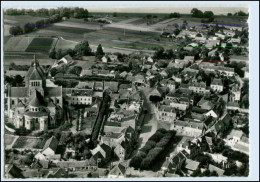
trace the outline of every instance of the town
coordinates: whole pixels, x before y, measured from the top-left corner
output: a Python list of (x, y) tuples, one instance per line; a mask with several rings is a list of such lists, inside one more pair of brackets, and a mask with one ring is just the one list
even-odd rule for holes
[(249, 176), (249, 60), (247, 12), (240, 11), (223, 15), (216, 15), (210, 10), (202, 12), (199, 8), (192, 8), (189, 15), (179, 13), (163, 14), (92, 13), (83, 8), (29, 9), (5, 9), (4, 16), (4, 149), (4, 177), (9, 178), (127, 178), (160, 177)]

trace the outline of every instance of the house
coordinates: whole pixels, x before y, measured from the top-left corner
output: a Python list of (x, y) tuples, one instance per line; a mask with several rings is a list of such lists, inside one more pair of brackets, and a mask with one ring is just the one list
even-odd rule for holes
[(122, 178), (126, 177), (126, 167), (120, 163), (118, 163), (118, 164), (114, 166), (111, 170), (108, 175), (108, 178)]
[(198, 137), (203, 134), (204, 124), (201, 122), (196, 122), (191, 120), (185, 121), (179, 120), (175, 120), (172, 129), (176, 130), (177, 132), (177, 134), (189, 136), (194, 137)]
[(234, 84), (236, 85), (230, 86), (232, 87), (230, 97), (230, 101), (233, 102), (240, 101), (241, 93), (240, 88), (238, 84)]
[(8, 179), (12, 178), (10, 179), (17, 178), (25, 178), (23, 174), (22, 175), (22, 170), (14, 164), (6, 164), (5, 167), (5, 178), (10, 178)]
[(198, 169), (200, 162), (195, 161), (190, 159), (186, 159), (185, 162), (185, 167), (184, 165), (185, 169), (187, 169), (189, 174), (191, 174), (197, 169)]
[(202, 99), (196, 104), (202, 109), (209, 110), (213, 109), (215, 105), (212, 101), (205, 99), (205, 97), (200, 98)]
[(195, 93), (206, 94), (204, 93), (209, 93), (209, 91), (206, 87), (206, 83), (202, 82), (191, 82), (193, 83), (189, 83), (188, 86), (189, 90), (191, 90)]
[(243, 135), (243, 131), (234, 129), (232, 129), (230, 133), (227, 137), (226, 139), (230, 145), (234, 145), (235, 143), (239, 142), (241, 138)]
[(175, 90), (176, 86), (175, 81), (168, 79), (164, 79), (160, 81), (160, 85), (164, 87), (168, 87), (166, 88), (170, 91), (168, 92), (173, 92)]
[(168, 76), (168, 72), (167, 74), (166, 70), (162, 70), (159, 74), (164, 78), (167, 78)]
[(221, 79), (218, 79), (214, 78), (210, 85), (210, 88), (214, 91), (218, 92), (222, 92), (223, 90), (223, 84)]
[(167, 173), (174, 173), (179, 169), (181, 168), (184, 163), (186, 159), (186, 156), (181, 152), (180, 152), (172, 158), (166, 157), (166, 161), (163, 164), (161, 168), (161, 169), (164, 174)]
[(71, 104), (76, 104), (91, 105), (92, 103), (93, 94), (93, 90), (91, 89), (72, 89), (71, 92), (71, 94), (69, 102)]
[(104, 84), (104, 90), (109, 89), (114, 93), (117, 93), (118, 91), (118, 82), (110, 81), (105, 81)]
[(46, 160), (46, 156), (44, 155), (40, 152), (39, 152), (33, 157), (37, 160)]
[(175, 82), (180, 83), (182, 82), (182, 79), (180, 75), (179, 76), (177, 75), (173, 75), (172, 78)]
[(140, 74), (138, 74), (134, 76), (134, 81), (133, 82), (139, 86), (143, 86), (146, 82), (145, 77), (142, 75)]
[(134, 143), (136, 140), (136, 133), (134, 129), (130, 126), (128, 127), (122, 131), (122, 136), (121, 141), (118, 141), (115, 146), (114, 153), (116, 154), (120, 161), (128, 159), (128, 158), (131, 154), (134, 148)]
[(97, 160), (96, 162), (92, 156), (89, 160), (77, 161), (60, 161), (56, 163), (57, 167), (60, 168), (72, 171), (83, 171), (90, 170), (95, 171), (98, 169), (97, 165)]
[(240, 111), (240, 107), (238, 103), (239, 102), (228, 102), (227, 105), (227, 110)]
[(99, 167), (99, 165), (101, 166), (106, 163), (111, 159), (112, 152), (112, 148), (111, 150), (110, 146), (107, 145), (103, 143), (102, 144), (98, 144), (97, 147), (92, 150), (90, 150), (91, 153), (94, 160), (97, 161)]
[(92, 76), (93, 75), (93, 71), (89, 69), (83, 69), (80, 74), (81, 78), (83, 76)]
[(68, 176), (68, 171), (64, 170), (66, 169), (59, 168), (55, 168), (50, 170), (49, 170), (48, 174), (44, 177), (49, 178), (67, 178)]
[(211, 164), (210, 163), (208, 168), (210, 172), (214, 172), (213, 171), (217, 172), (218, 176), (223, 176), (224, 172), (225, 171)]
[(153, 63), (153, 60), (151, 56), (150, 55), (147, 59), (147, 62)]
[(55, 136), (53, 136), (47, 140), (42, 150), (42, 154), (47, 156), (50, 155), (54, 155), (56, 151), (58, 144), (59, 143)]
[(159, 105), (156, 110), (157, 115), (156, 113), (157, 118), (159, 121), (163, 121), (171, 123), (173, 123), (173, 122), (176, 118), (176, 116), (177, 110), (173, 107), (165, 105)]
[(220, 133), (225, 130), (230, 126), (232, 119), (229, 114), (224, 114), (226, 115), (222, 116), (222, 118), (218, 121), (217, 122), (213, 127), (212, 130), (215, 134), (216, 135)]
[(92, 81), (83, 81), (85, 82), (79, 81), (78, 85), (75, 87), (78, 89), (94, 89), (94, 83), (96, 82)]

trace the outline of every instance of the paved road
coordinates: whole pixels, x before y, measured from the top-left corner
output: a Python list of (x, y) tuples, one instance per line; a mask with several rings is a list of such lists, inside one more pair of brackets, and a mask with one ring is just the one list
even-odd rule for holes
[(139, 142), (139, 145), (141, 149), (148, 140), (156, 131), (158, 127), (158, 121), (156, 118), (154, 108), (156, 107), (149, 101), (148, 94), (150, 92), (151, 88), (145, 88), (141, 90), (142, 93), (145, 97), (144, 102), (144, 107), (147, 108), (148, 112), (145, 118), (144, 124), (142, 128), (142, 131), (139, 137), (140, 139), (141, 145)]

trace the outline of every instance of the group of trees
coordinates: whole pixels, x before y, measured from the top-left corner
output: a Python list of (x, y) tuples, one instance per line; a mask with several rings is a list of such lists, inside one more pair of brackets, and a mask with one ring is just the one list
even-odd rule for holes
[(22, 26), (14, 26), (10, 27), (9, 32), (12, 35), (16, 35), (25, 34), (34, 31), (36, 28), (39, 29), (50, 26), (50, 24), (58, 22), (63, 18), (59, 15), (57, 14), (55, 15), (50, 16), (52, 17), (41, 19), (43, 20), (39, 20), (34, 23), (27, 23)]
[(14, 87), (21, 86), (22, 83), (23, 85), (23, 80), (24, 80), (22, 76), (20, 75), (15, 75), (14, 77), (10, 76), (5, 76), (5, 82), (10, 84), (10, 85)]
[(202, 173), (200, 168), (198, 168), (190, 175), (193, 177), (215, 177), (213, 176), (218, 177), (218, 175), (216, 171), (212, 171), (211, 173), (208, 169), (203, 172)]
[(61, 79), (57, 79), (59, 80), (56, 80), (55, 79), (54, 84), (56, 84), (63, 87), (64, 88), (74, 88), (77, 84), (78, 86), (79, 81), (75, 80)]
[(175, 13), (171, 13), (169, 16), (169, 18), (177, 18), (181, 17), (180, 13), (174, 12)]
[[(249, 13), (246, 13), (240, 10), (240, 11), (237, 12), (233, 14), (233, 16), (249, 16)], [(228, 13), (228, 16), (232, 16), (232, 14), (233, 13)]]
[[(90, 46), (87, 40), (85, 39), (82, 41), (73, 48), (75, 49), (70, 49), (64, 50), (60, 49), (56, 50), (55, 48), (50, 51), (49, 56), (50, 58), (55, 59), (60, 59), (66, 55), (70, 55), (73, 59), (78, 60), (82, 59), (83, 56), (94, 56), (95, 54), (90, 47)], [(99, 56), (103, 53), (100, 52), (100, 46), (102, 49), (102, 46), (100, 44), (97, 49), (98, 54), (96, 55)]]
[(176, 133), (175, 131), (168, 131), (164, 129), (158, 129), (155, 134), (152, 135), (146, 143), (144, 147), (140, 149), (140, 151), (132, 158), (130, 162), (130, 166), (136, 168), (134, 169), (148, 170), (152, 168), (153, 166), (153, 164), (161, 153), (162, 153), (169, 143), (172, 140)]
[(192, 17), (199, 18), (210, 18), (214, 16), (214, 13), (212, 11), (208, 11), (202, 12), (203, 11), (196, 9), (198, 8), (193, 8), (191, 11)]
[(160, 48), (158, 49), (154, 52), (153, 59), (170, 59), (178, 57), (174, 54), (174, 53), (172, 49), (165, 50), (164, 48)]
[(76, 7), (59, 7), (57, 8), (53, 8), (49, 9), (45, 8), (35, 9), (16, 9), (14, 8), (6, 9), (4, 12), (5, 15), (17, 16), (18, 15), (28, 15), (33, 16), (48, 17), (56, 14), (62, 17), (66, 17), (83, 18), (87, 18), (89, 15), (89, 13), (87, 9)]

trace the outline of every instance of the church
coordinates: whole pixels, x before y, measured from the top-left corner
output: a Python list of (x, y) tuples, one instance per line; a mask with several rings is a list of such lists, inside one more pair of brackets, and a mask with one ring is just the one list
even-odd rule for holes
[(44, 70), (34, 56), (32, 63), (24, 79), (25, 83), (25, 87), (12, 87), (9, 85), (7, 89), (7, 110), (9, 119), (13, 122), (16, 128), (24, 127), (28, 130), (37, 131), (37, 130), (42, 131), (46, 130), (52, 126), (56, 126), (57, 120), (62, 118), (63, 113), (62, 86), (48, 87), (46, 85), (46, 74)]

